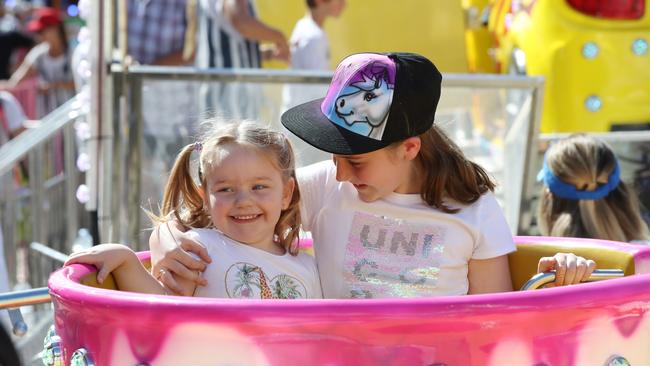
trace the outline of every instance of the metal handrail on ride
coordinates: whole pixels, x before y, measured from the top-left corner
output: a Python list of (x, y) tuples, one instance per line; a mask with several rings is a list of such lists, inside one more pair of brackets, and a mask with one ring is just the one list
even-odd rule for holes
[[(98, 208), (100, 237), (107, 237), (109, 241), (115, 236), (126, 242), (139, 243), (142, 229), (140, 222), (140, 212), (142, 204), (140, 196), (141, 179), (139, 175), (141, 171), (140, 161), (143, 119), (142, 110), (142, 95), (143, 83), (147, 81), (189, 81), (231, 83), (308, 84), (328, 85), (333, 75), (332, 71), (249, 69), (227, 69), (169, 66), (129, 65), (114, 63), (108, 66), (108, 75), (115, 83), (115, 93), (121, 101), (118, 109), (125, 108), (117, 114), (123, 120), (120, 125), (129, 126), (127, 138), (128, 142), (120, 147), (127, 159), (128, 168), (115, 168), (128, 177), (127, 182), (127, 201), (128, 208), (120, 213), (118, 218), (111, 216), (114, 212), (105, 207)], [(530, 90), (530, 117), (525, 122), (526, 127), (519, 138), (527, 141), (523, 161), (530, 160), (537, 148), (535, 140), (541, 115), (541, 107), (544, 81), (543, 77), (485, 74), (467, 74), (445, 73), (442, 82), (444, 88), (464, 88), (473, 89), (510, 88)], [(126, 236), (117, 232), (116, 228), (124, 226), (112, 225), (112, 220), (123, 220), (126, 224)], [(524, 169), (522, 182), (533, 181), (534, 172)], [(519, 207), (523, 201), (523, 196), (512, 205)], [(103, 187), (111, 187), (110, 182), (105, 182)], [(131, 101), (127, 103), (127, 94)]]
[[(22, 336), (27, 332), (28, 328), (21, 314), (20, 307), (25, 306), (47, 303), (51, 301), (48, 287), (40, 287), (40, 288), (4, 293), (0, 293), (0, 309), (7, 309), (12, 326), (13, 333), (18, 336)], [(67, 260), (68, 256), (45, 245), (33, 241), (30, 245), (31, 249), (58, 262), (63, 263)]]
[[(529, 279), (522, 287), (520, 291), (534, 290), (542, 287), (555, 281), (556, 277), (555, 271), (538, 273)], [(600, 269), (594, 271), (591, 275), (585, 282), (591, 282), (619, 278), (624, 276), (624, 271), (619, 269)]]
[[(76, 154), (77, 146), (73, 124), (81, 116), (88, 112), (81, 99), (75, 96), (42, 118), (34, 125), (0, 147), (0, 176), (10, 173), (13, 168), (20, 166), (28, 169), (28, 184), (14, 187), (10, 190), (4, 191), (0, 198), (0, 215), (4, 231), (4, 243), (6, 254), (15, 257), (6, 259), (8, 263), (17, 263), (17, 254), (21, 240), (42, 242), (49, 241), (55, 248), (63, 251), (74, 240), (81, 218), (73, 209), (78, 204), (75, 195), (78, 184), (79, 174), (76, 169)], [(34, 284), (45, 280), (39, 276), (39, 266), (27, 265), (29, 272), (27, 280)], [(69, 208), (70, 212), (62, 223), (62, 215), (52, 215), (53, 210), (45, 210), (53, 205)], [(24, 227), (30, 229), (19, 232), (17, 221), (20, 217), (25, 223)], [(16, 272), (12, 271), (9, 275), (9, 282), (17, 281)], [(22, 160), (28, 163), (21, 166)], [(61, 162), (60, 166), (52, 161)], [(56, 233), (52, 232), (56, 225)]]
[(0, 175), (7, 173), (9, 171), (35, 147), (45, 142), (64, 127), (74, 121), (79, 116), (81, 104), (75, 96), (54, 111), (42, 118), (38, 127), (29, 129), (17, 136), (0, 147)]
[[(333, 75), (333, 71), (294, 70), (250, 69), (252, 68), (232, 69), (209, 68), (139, 65), (134, 65), (127, 67), (117, 64), (112, 64), (109, 69), (114, 76), (124, 74), (129, 77), (153, 80), (188, 80), (228, 82), (232, 81), (258, 83), (302, 83), (329, 84)], [(544, 77), (486, 74), (469, 74), (445, 73), (442, 83), (444, 87), (499, 88), (503, 87), (518, 88), (529, 88), (542, 86), (544, 82)]]

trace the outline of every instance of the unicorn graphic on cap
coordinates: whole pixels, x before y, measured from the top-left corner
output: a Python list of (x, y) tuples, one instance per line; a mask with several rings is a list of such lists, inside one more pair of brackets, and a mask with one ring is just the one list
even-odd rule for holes
[(351, 83), (343, 89), (335, 102), (335, 111), (338, 117), (344, 120), (350, 130), (380, 141), (383, 135), (392, 99), (394, 86), (389, 80), (389, 76), (385, 65), (373, 62), (360, 71), (360, 75), (354, 75), (361, 79)]

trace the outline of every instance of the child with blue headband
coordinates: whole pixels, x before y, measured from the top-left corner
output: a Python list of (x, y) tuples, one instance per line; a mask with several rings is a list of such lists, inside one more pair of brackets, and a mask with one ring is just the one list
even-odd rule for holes
[(538, 214), (539, 229), (543, 235), (602, 239), (626, 242), (645, 241), (649, 239), (648, 229), (641, 217), (640, 210), (635, 193), (620, 179), (620, 167), (614, 154), (608, 145), (602, 141), (582, 134), (577, 134), (562, 140), (550, 147), (546, 154), (543, 167), (538, 176), (538, 180), (543, 182), (545, 186), (541, 196)]

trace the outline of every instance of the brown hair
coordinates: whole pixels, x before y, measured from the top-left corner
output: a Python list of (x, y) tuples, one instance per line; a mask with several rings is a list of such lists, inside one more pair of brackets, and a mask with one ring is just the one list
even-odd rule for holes
[[(573, 200), (556, 197), (546, 186), (542, 192), (538, 210), (538, 224), (542, 235), (580, 237), (621, 241), (644, 240), (648, 239), (648, 230), (640, 215), (640, 209), (633, 190), (621, 181), (617, 187), (601, 200)], [(617, 163), (614, 153), (605, 142), (582, 134), (576, 134), (560, 141), (551, 147), (547, 153), (546, 161), (550, 170), (563, 182), (574, 185), (578, 190), (591, 191), (606, 183)]]
[(272, 162), (282, 174), (285, 183), (290, 179), (294, 179), (295, 185), (291, 201), (287, 209), (283, 210), (277, 223), (274, 232), (280, 245), (293, 255), (298, 253), (298, 235), (301, 222), (299, 205), (300, 195), (295, 173), (295, 162), (293, 149), (287, 137), (280, 132), (273, 131), (265, 127), (250, 121), (229, 124), (215, 128), (210, 126), (218, 124), (217, 120), (209, 120), (204, 123), (207, 132), (195, 143), (185, 146), (179, 154), (170, 173), (164, 192), (162, 205), (159, 216), (151, 215), (154, 223), (165, 222), (173, 215), (184, 227), (202, 228), (212, 227), (212, 221), (201, 194), (201, 189), (192, 178), (190, 164), (192, 152), (200, 145), (200, 155), (198, 163), (199, 179), (201, 187), (206, 187), (206, 177), (202, 176), (201, 172), (211, 171), (211, 166), (220, 147), (226, 144), (237, 144), (249, 146), (262, 151), (272, 158)]
[(460, 210), (448, 207), (444, 202), (444, 198), (450, 198), (462, 204), (470, 204), (476, 202), (485, 192), (494, 190), (495, 184), (485, 170), (477, 164), (466, 158), (460, 149), (441, 129), (435, 125), (419, 136), (421, 143), (421, 147), (416, 161), (419, 173), (423, 175), (421, 194), (422, 198), (428, 205), (448, 213), (454, 213)]

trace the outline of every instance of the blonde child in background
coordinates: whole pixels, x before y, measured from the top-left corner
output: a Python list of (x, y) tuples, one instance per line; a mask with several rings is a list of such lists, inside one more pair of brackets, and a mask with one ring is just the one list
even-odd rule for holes
[[(492, 192), (495, 184), (481, 167), (467, 159), (460, 150), (434, 123), (436, 109), (440, 97), (442, 76), (432, 62), (420, 55), (405, 53), (363, 53), (349, 56), (339, 64), (325, 98), (309, 102), (290, 109), (282, 115), (282, 125), (313, 147), (333, 154), (332, 159), (299, 169), (298, 180), (301, 188), (303, 228), (312, 233), (324, 298), (373, 298), (459, 295), (512, 291), (507, 254), (516, 250), (508, 225)], [(185, 279), (195, 278), (173, 268), (198, 268), (201, 264), (184, 251), (201, 252), (201, 246), (183, 233), (179, 223), (173, 223), (173, 235), (150, 240), (154, 268), (164, 268)], [(556, 285), (577, 283), (589, 276), (596, 264), (571, 254), (560, 254), (542, 262), (541, 270), (556, 269)], [(180, 290), (171, 272), (163, 282), (173, 290)]]
[[(202, 244), (210, 256), (220, 259), (207, 266), (203, 275), (210, 282), (198, 281), (207, 286), (198, 286), (192, 281), (183, 281), (181, 285), (184, 293), (205, 297), (234, 298), (322, 298), (316, 266), (312, 257), (298, 251), (297, 240), (300, 226), (299, 191), (295, 178), (293, 150), (286, 136), (251, 122), (243, 122), (213, 129), (200, 142), (183, 147), (173, 167), (165, 189), (161, 213), (157, 220), (162, 222), (172, 218), (189, 230), (186, 234)], [(132, 250), (125, 246), (116, 244), (103, 244), (84, 252), (72, 254), (66, 265), (77, 263), (93, 264), (99, 268), (98, 279), (100, 283), (112, 272), (120, 290), (158, 294), (166, 293), (163, 287), (142, 265)], [(194, 150), (200, 150), (198, 171), (200, 186), (196, 185), (192, 177), (190, 159)], [(165, 270), (158, 270), (157, 277), (165, 274)], [(156, 230), (164, 229), (166, 225), (160, 225)]]
[(537, 178), (544, 183), (538, 210), (538, 225), (543, 235), (600, 239), (628, 242), (638, 242), (649, 244), (650, 238), (647, 227), (641, 216), (638, 201), (632, 189), (620, 180), (620, 168), (617, 158), (609, 146), (604, 142), (589, 136), (578, 134), (559, 141), (551, 146), (545, 156), (544, 166)]

